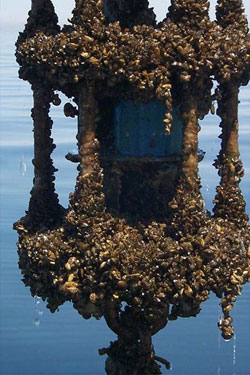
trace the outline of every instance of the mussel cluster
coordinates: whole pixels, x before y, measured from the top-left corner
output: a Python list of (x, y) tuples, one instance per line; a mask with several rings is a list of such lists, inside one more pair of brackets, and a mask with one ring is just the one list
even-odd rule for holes
[[(173, 1), (166, 19), (154, 28), (151, 22), (123, 27), (119, 21), (106, 24), (102, 1), (92, 0), (84, 3), (78, 1), (73, 12), (71, 23), (58, 32), (56, 23), (55, 30), (48, 35), (48, 31), (39, 21), (36, 11), (31, 12), (29, 21), (24, 32), (19, 38), (17, 46), (17, 60), (21, 66), (20, 74), (22, 78), (30, 80), (36, 79), (51, 83), (54, 89), (59, 89), (68, 94), (77, 93), (77, 84), (87, 78), (94, 80), (99, 87), (100, 95), (126, 97), (147, 101), (156, 98), (165, 102), (167, 109), (165, 121), (167, 129), (170, 130), (171, 120), (172, 98), (181, 101), (179, 91), (185, 89), (197, 92), (199, 118), (203, 118), (211, 106), (212, 76), (221, 81), (237, 80), (239, 84), (247, 82), (249, 78), (250, 46), (247, 31), (247, 21), (240, 1), (235, 1), (234, 13), (227, 11), (228, 6), (221, 1), (217, 8), (218, 22), (210, 22), (208, 15), (208, 1)], [(106, 1), (107, 6), (113, 7), (112, 3), (121, 3), (113, 1)], [(141, 2), (132, 2), (134, 7), (140, 8)], [(37, 22), (37, 28), (31, 33), (31, 26)], [(52, 9), (49, 19), (54, 20)], [(238, 22), (235, 22), (234, 15), (236, 13)], [(30, 36), (23, 40), (28, 31)]]
[[(77, 0), (70, 24), (59, 29), (51, 0), (36, 0), (33, 4), (25, 30), (19, 36), (16, 55), (20, 68), (20, 77), (31, 82), (34, 93), (35, 159), (35, 182), (31, 194), (31, 202), (26, 217), (14, 224), (19, 234), (18, 252), (25, 285), (30, 286), (32, 295), (38, 295), (47, 300), (49, 309), (53, 312), (66, 301), (71, 300), (75, 308), (86, 320), (92, 316), (98, 319), (104, 316), (110, 328), (117, 333), (119, 340), (104, 352), (114, 358), (119, 351), (120, 361), (126, 363), (130, 355), (128, 343), (135, 345), (138, 353), (144, 352), (139, 374), (159, 373), (152, 353), (151, 336), (167, 324), (168, 320), (198, 315), (201, 304), (212, 290), (220, 299), (223, 315), (217, 323), (225, 339), (230, 339), (233, 334), (231, 311), (244, 283), (250, 280), (250, 231), (243, 198), (239, 186), (243, 171), (238, 152), (238, 129), (237, 112), (239, 87), (249, 81), (250, 55), (250, 43), (246, 18), (241, 0), (217, 1), (217, 21), (209, 21), (209, 2), (204, 0), (173, 0), (166, 18), (158, 25), (147, 0), (105, 0)], [(160, 198), (158, 186), (152, 196), (165, 214), (140, 215), (141, 211), (131, 213), (108, 209), (105, 195), (102, 150), (95, 130), (98, 125), (98, 106), (106, 99), (117, 101), (125, 98), (139, 101), (162, 100), (166, 106), (165, 124), (167, 133), (171, 132), (172, 106), (178, 107), (183, 124), (183, 154), (172, 195), (165, 200)], [(48, 116), (50, 103), (60, 106), (60, 100), (53, 90), (60, 90), (76, 102), (78, 109), (69, 103), (64, 106), (65, 116), (78, 116), (78, 136), (79, 156), (68, 155), (69, 160), (79, 161), (79, 172), (74, 193), (70, 195), (69, 207), (65, 211), (59, 204), (54, 189), (54, 168), (50, 155), (54, 147), (50, 134), (51, 122)], [(206, 211), (200, 191), (200, 180), (198, 174), (198, 120), (206, 115), (214, 101), (218, 102), (217, 114), (221, 117), (222, 147), (215, 164), (222, 179), (215, 198), (214, 216)], [(119, 178), (119, 168), (114, 164), (112, 168), (117, 168), (117, 197), (122, 194)], [(220, 85), (211, 93), (214, 78)], [(108, 374), (126, 374), (115, 370), (107, 370)], [(147, 350), (151, 353), (149, 357), (143, 357)], [(53, 220), (49, 219), (50, 210)]]
[[(202, 198), (194, 194), (179, 191), (177, 197), (170, 203), (175, 212), (171, 224), (155, 222), (146, 225), (142, 223), (130, 227), (124, 219), (115, 217), (106, 211), (102, 185), (102, 172), (96, 160), (92, 175), (78, 177), (75, 193), (70, 197), (70, 205), (63, 224), (56, 229), (31, 234), (20, 221), (16, 228), (20, 234), (19, 245), (20, 267), (24, 276), (24, 282), (31, 287), (32, 294), (41, 296), (48, 301), (48, 308), (53, 312), (67, 300), (71, 300), (79, 313), (85, 318), (95, 317), (99, 318), (105, 313), (107, 304), (112, 302), (119, 310), (122, 302), (133, 307), (134, 315), (143, 315), (143, 320), (154, 332), (162, 315), (170, 320), (179, 317), (195, 316), (200, 310), (200, 304), (207, 299), (211, 289), (220, 298), (225, 319), (220, 324), (224, 338), (230, 338), (233, 332), (229, 315), (237, 296), (241, 293), (242, 286), (250, 277), (249, 261), (250, 257), (250, 232), (245, 217), (238, 216), (237, 225), (227, 217), (212, 218), (202, 207)], [(172, 308), (168, 314), (169, 304)]]
[[(232, 304), (241, 291), (241, 287), (249, 278), (250, 235), (245, 212), (238, 203), (244, 200), (239, 190), (232, 195), (233, 203), (228, 197), (217, 195), (216, 200), (230, 202), (230, 216), (225, 214), (226, 209), (215, 213), (219, 217), (213, 218), (204, 210), (202, 198), (199, 193), (186, 190), (184, 183), (179, 182), (175, 198), (171, 201), (170, 206), (174, 213), (171, 220), (166, 223), (152, 222), (148, 224), (140, 222), (133, 226), (129, 226), (124, 218), (114, 217), (107, 211), (103, 191), (103, 174), (98, 161), (96, 145), (93, 145), (94, 160), (92, 173), (78, 177), (75, 193), (70, 196), (70, 205), (62, 225), (57, 228), (33, 234), (29, 232), (21, 222), (17, 227), (20, 237), (19, 247), (20, 263), (25, 283), (31, 287), (32, 294), (36, 294), (48, 299), (48, 306), (53, 313), (65, 300), (72, 300), (76, 309), (85, 318), (102, 316), (107, 302), (113, 301), (116, 305), (125, 302), (139, 312), (143, 311), (144, 320), (152, 327), (158, 322), (161, 310), (166, 311), (172, 305), (169, 319), (175, 319), (179, 316), (191, 316), (199, 313), (200, 303), (208, 298), (209, 291), (213, 290), (222, 300), (223, 312), (227, 314), (232, 309)], [(229, 339), (229, 328), (223, 326), (223, 336)], [(233, 186), (223, 193), (230, 195)], [(229, 220), (235, 216), (237, 221)]]

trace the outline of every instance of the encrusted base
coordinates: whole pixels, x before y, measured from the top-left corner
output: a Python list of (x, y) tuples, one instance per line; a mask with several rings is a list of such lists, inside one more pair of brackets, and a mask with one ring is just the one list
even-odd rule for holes
[(200, 309), (200, 304), (207, 299), (211, 290), (221, 299), (224, 318), (219, 324), (224, 338), (229, 338), (233, 335), (232, 320), (229, 315), (237, 296), (241, 294), (242, 285), (249, 280), (250, 240), (250, 230), (244, 219), (242, 227), (221, 217), (213, 218), (205, 211), (199, 192), (180, 193), (186, 189), (181, 181), (175, 198), (170, 205), (173, 213), (169, 224), (153, 221), (147, 224), (139, 222), (129, 226), (125, 218), (116, 217), (107, 212), (105, 205), (105, 199), (102, 189), (102, 171), (99, 165), (96, 154), (92, 172), (78, 177), (76, 188), (70, 199), (70, 205), (62, 225), (52, 230), (45, 230), (35, 233), (20, 222), (16, 228), (19, 233), (19, 264), (23, 274), (25, 284), (31, 287), (32, 294), (40, 296), (48, 301), (48, 308), (53, 312), (67, 300), (72, 301), (75, 309), (85, 318), (104, 316), (111, 329), (120, 336), (120, 330), (124, 331), (122, 303), (130, 310), (125, 326), (137, 321), (139, 316), (144, 325), (150, 328), (152, 335), (164, 326), (168, 319), (174, 320), (179, 316), (185, 317), (198, 315)]

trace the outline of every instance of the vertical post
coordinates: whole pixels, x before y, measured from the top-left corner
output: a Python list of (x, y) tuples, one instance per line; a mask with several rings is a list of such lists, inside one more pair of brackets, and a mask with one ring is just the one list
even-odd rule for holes
[(55, 192), (54, 179), (55, 181), (54, 173), (56, 170), (53, 165), (53, 162), (50, 156), (56, 146), (53, 143), (51, 136), (52, 121), (49, 115), (51, 92), (49, 88), (37, 85), (33, 85), (34, 108), (32, 110), (32, 116), (34, 124), (34, 158), (32, 162), (34, 166), (34, 174), (33, 187), (31, 191), (31, 195), (27, 217), (29, 225), (34, 229), (45, 227), (46, 228), (50, 228), (60, 221), (61, 218), (64, 211), (62, 207), (59, 205), (58, 196)]
[(204, 202), (200, 193), (200, 179), (198, 173), (198, 133), (200, 129), (197, 112), (198, 101), (190, 89), (190, 94), (187, 93), (183, 95), (181, 107), (181, 118), (183, 122), (183, 141), (182, 150), (183, 154), (179, 180), (175, 196), (169, 205), (173, 211), (171, 225), (171, 231), (175, 237), (182, 237), (183, 235), (196, 233), (200, 226), (204, 224), (205, 217)]
[(95, 132), (96, 128), (97, 108), (97, 103), (95, 97), (95, 86), (93, 81), (85, 81), (80, 89), (79, 94), (79, 101), (78, 106), (79, 110), (78, 123), (78, 134), (77, 136), (79, 153), (80, 157), (80, 175), (85, 176), (93, 172), (95, 160), (96, 160), (95, 155), (98, 145)]
[(248, 223), (248, 218), (245, 212), (245, 202), (239, 187), (239, 182), (244, 173), (241, 162), (239, 158), (238, 133), (239, 126), (238, 119), (238, 97), (239, 89), (238, 85), (230, 82), (219, 85), (221, 97), (218, 103), (218, 114), (221, 118), (221, 122), (220, 127), (222, 128), (221, 139), (222, 139), (220, 152), (218, 158), (215, 163), (216, 168), (218, 168), (221, 179), (220, 184), (217, 188), (217, 193), (214, 202), (215, 204), (214, 209), (215, 216), (228, 218), (236, 223), (241, 223), (241, 227)]
[[(99, 350), (99, 355), (107, 354), (108, 356), (105, 366), (106, 373), (109, 375), (125, 375), (129, 374), (138, 375), (142, 374), (145, 375), (162, 374), (160, 367), (156, 362), (159, 362), (165, 365), (168, 370), (170, 367), (170, 363), (166, 360), (155, 355), (154, 348), (152, 344), (152, 336), (155, 334), (167, 324), (168, 318), (168, 309), (163, 312), (162, 310), (158, 311), (159, 315), (159, 321), (155, 321), (152, 325), (152, 327), (146, 327), (144, 323), (145, 315), (142, 313), (131, 307), (127, 307), (124, 312), (121, 312), (118, 304), (111, 300), (106, 300), (103, 305), (104, 317), (109, 328), (118, 335), (118, 340), (111, 343), (110, 347)], [(132, 346), (134, 350), (130, 350)]]
[(187, 187), (195, 191), (199, 191), (198, 166), (198, 133), (200, 129), (198, 122), (197, 111), (197, 103), (194, 97), (193, 98), (191, 94), (188, 98), (186, 98), (182, 107), (182, 113), (181, 117), (184, 125), (183, 132), (183, 146), (182, 150), (183, 152), (182, 173), (185, 180), (187, 184)]
[(238, 131), (239, 127), (238, 118), (238, 96), (239, 90), (238, 85), (234, 85), (233, 83), (227, 83), (220, 86), (221, 98), (219, 102), (218, 114), (219, 114), (222, 120), (220, 125), (222, 129), (222, 133), (221, 137), (222, 139), (220, 156), (225, 155), (229, 161), (239, 158), (238, 137)]
[[(79, 153), (80, 158), (79, 173), (77, 180), (75, 191), (70, 200), (70, 209), (67, 215), (68, 222), (79, 227), (83, 226), (86, 231), (86, 223), (92, 220), (98, 220), (98, 218), (102, 218), (105, 211), (105, 202), (104, 195), (102, 191), (103, 173), (99, 163), (98, 152), (99, 145), (96, 136), (96, 125), (98, 109), (98, 104), (95, 97), (95, 81), (84, 80), (79, 87), (78, 96), (78, 132), (77, 136)], [(92, 230), (92, 224), (88, 227)]]

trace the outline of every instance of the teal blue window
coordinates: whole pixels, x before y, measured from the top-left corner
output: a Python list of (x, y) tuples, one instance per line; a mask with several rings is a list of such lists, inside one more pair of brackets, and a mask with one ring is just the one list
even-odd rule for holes
[(177, 114), (177, 110), (175, 108), (172, 113), (173, 117), (172, 129), (170, 135), (166, 135), (164, 123), (163, 121), (166, 113), (166, 106), (161, 101), (152, 101), (148, 103), (140, 102), (136, 103), (131, 100), (123, 100), (115, 108), (114, 122), (115, 134), (115, 148), (122, 156), (133, 157), (144, 157), (149, 156), (160, 157), (164, 157), (172, 155), (181, 155), (182, 151), (182, 138), (183, 126)]

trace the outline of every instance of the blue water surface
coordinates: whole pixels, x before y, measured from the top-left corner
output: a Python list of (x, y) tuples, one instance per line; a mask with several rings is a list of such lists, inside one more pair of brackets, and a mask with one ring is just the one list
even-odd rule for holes
[[(106, 326), (104, 320), (83, 320), (72, 307), (70, 303), (64, 304), (57, 313), (53, 314), (46, 310), (45, 304), (33, 299), (21, 280), (16, 247), (17, 235), (12, 229), (12, 223), (23, 216), (28, 206), (30, 190), (32, 186), (33, 167), (31, 162), (33, 155), (32, 122), (30, 116), (30, 110), (32, 106), (32, 97), (29, 84), (18, 79), (17, 73), (18, 69), (14, 56), (14, 45), (16, 34), (1, 34), (0, 91), (1, 100), (0, 105), (1, 134), (0, 143), (0, 217), (1, 221), (0, 254), (0, 375), (104, 375), (104, 358), (98, 356), (98, 349), (109, 345), (110, 340), (115, 340), (115, 336)], [(167, 327), (154, 337), (155, 352), (171, 361), (173, 368), (168, 373), (172, 375), (250, 375), (250, 284), (246, 285), (233, 310), (234, 324), (236, 335), (230, 342), (224, 342), (216, 325), (220, 313), (219, 300), (212, 296), (202, 307), (202, 311), (197, 318), (180, 319), (169, 323)], [(68, 195), (74, 188), (77, 167), (63, 158), (65, 154), (76, 149), (76, 121), (64, 117), (61, 106), (53, 109), (51, 115), (54, 121), (53, 136), (57, 147), (53, 154), (54, 164), (58, 168), (56, 186), (62, 204), (67, 207)], [(212, 166), (213, 161), (218, 153), (220, 145), (219, 136), (219, 118), (211, 115), (201, 122), (200, 146), (206, 153), (204, 160), (200, 164), (200, 172), (203, 186), (202, 191), (207, 207), (211, 210), (216, 185), (219, 181), (216, 170)], [(247, 202), (247, 210), (250, 214), (250, 123), (250, 86), (241, 90), (240, 119), (240, 150), (246, 173), (241, 185), (244, 196)]]

